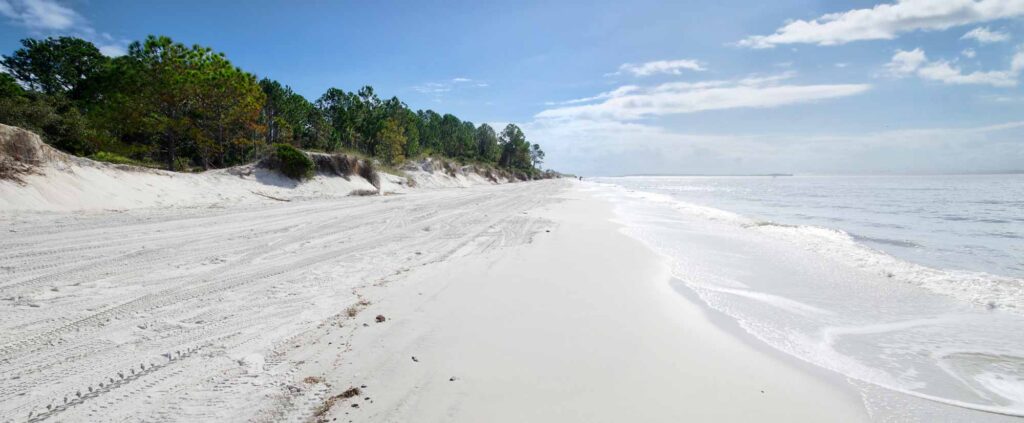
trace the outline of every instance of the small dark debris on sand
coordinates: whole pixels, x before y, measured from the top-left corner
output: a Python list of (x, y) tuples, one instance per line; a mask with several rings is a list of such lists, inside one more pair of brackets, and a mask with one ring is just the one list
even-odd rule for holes
[(315, 413), (314, 411), (313, 416), (317, 422), (323, 422), (328, 421), (324, 418), (338, 400), (347, 399), (359, 394), (359, 388), (352, 388), (345, 389), (345, 391), (333, 396), (327, 398), (321, 406), (317, 407)]
[[(329, 398), (318, 408), (314, 414), (314, 416), (318, 422), (323, 422), (326, 414), (337, 401), (358, 396), (361, 393), (360, 388), (351, 387), (342, 393)], [(357, 406), (355, 403), (353, 406)]]
[(352, 191), (347, 195), (352, 196), (373, 196), (380, 195), (380, 191), (375, 189), (358, 189)]
[(453, 376), (453, 377), (450, 378), (449, 381), (453, 382), (457, 380), (457, 378)]
[(420, 361), (416, 358), (418, 357), (413, 356), (411, 357), (412, 361), (417, 362), (418, 362)]
[(375, 318), (376, 322), (378, 323), (382, 323), (386, 321), (386, 317), (383, 315), (377, 315)]
[(291, 200), (289, 199), (282, 198), (273, 196), (255, 191), (250, 190), (252, 193), (266, 198), (278, 201), (285, 202), (291, 202)]

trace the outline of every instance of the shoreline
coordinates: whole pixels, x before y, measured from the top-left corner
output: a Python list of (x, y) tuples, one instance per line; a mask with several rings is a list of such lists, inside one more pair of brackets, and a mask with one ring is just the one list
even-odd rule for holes
[[(684, 419), (727, 421), (808, 421), (825, 416), (834, 421), (865, 421), (869, 419), (856, 391), (839, 377), (779, 352), (770, 352), (716, 322), (705, 305), (674, 291), (664, 260), (642, 243), (621, 232), (610, 203), (581, 191), (576, 184), (561, 194), (562, 201), (528, 213), (533, 217), (552, 221), (551, 232), (538, 233), (532, 243), (450, 261), (416, 271), (387, 290), (365, 313), (388, 315), (388, 323), (356, 331), (351, 339), (351, 357), (336, 371), (313, 365), (299, 373), (321, 373), (326, 380), (347, 379), (347, 386), (363, 386), (373, 402), (358, 409), (334, 406), (325, 417), (378, 421), (505, 421), (678, 421)], [(630, 278), (640, 285), (623, 284)]]
[(702, 310), (709, 324), (730, 335), (737, 340), (742, 342), (759, 353), (768, 356), (785, 363), (789, 366), (813, 376), (844, 391), (851, 401), (855, 401), (863, 406), (862, 394), (850, 384), (846, 377), (838, 373), (815, 365), (774, 348), (745, 331), (735, 319), (723, 312), (710, 307), (700, 299), (698, 294), (677, 278), (672, 277), (670, 283), (673, 292), (683, 298), (685, 302)]
[(0, 380), (11, 381), (0, 390), (0, 412), (16, 421), (152, 420), (161, 417), (193, 421), (624, 421), (818, 421), (866, 421), (867, 411), (848, 386), (787, 356), (769, 352), (720, 324), (704, 305), (674, 291), (666, 259), (626, 233), (614, 218), (613, 203), (581, 188), (579, 183), (562, 180), (415, 192), (400, 196), (329, 198), (252, 207), (139, 209), (124, 212), (12, 213), (0, 220), (10, 234), (10, 259), (3, 269), (13, 282), (0, 287), (12, 300), (0, 302), (5, 342), (0, 347)]
[[(670, 181), (662, 185), (622, 182), (594, 188), (599, 197), (611, 200), (626, 232), (663, 256), (686, 286), (676, 290), (726, 319), (722, 327), (760, 347), (799, 363), (812, 372), (839, 377), (858, 394), (872, 419), (922, 421), (946, 418), (983, 421), (1003, 421), (1020, 414), (1015, 388), (988, 383), (989, 377), (998, 381), (1019, 379), (1012, 370), (1020, 355), (1011, 353), (1020, 343), (999, 333), (1011, 333), (1020, 321), (1015, 306), (1020, 281), (986, 274), (928, 267), (867, 246), (858, 237), (835, 227), (798, 222), (768, 223), (746, 214), (737, 214), (736, 208), (714, 208), (683, 194), (711, 185)], [(750, 185), (716, 187), (746, 193)], [(1005, 285), (985, 290), (986, 284), (1006, 281)], [(777, 205), (779, 209), (798, 202), (794, 200)], [(829, 216), (825, 211), (810, 216)]]

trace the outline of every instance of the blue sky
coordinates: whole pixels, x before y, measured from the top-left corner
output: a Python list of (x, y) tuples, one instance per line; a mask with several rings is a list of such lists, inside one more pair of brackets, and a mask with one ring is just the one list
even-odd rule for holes
[(160, 33), (183, 42), (211, 46), (248, 71), (284, 82), (313, 101), (330, 86), (351, 90), (370, 84), (383, 96), (397, 95), (414, 109), (430, 108), (478, 123), (517, 123), (548, 152), (547, 167), (589, 175), (645, 173), (880, 173), (987, 172), (1024, 169), (1024, 53), (1024, 0), (789, 1), (627, 2), (247, 2), (244, 7), (228, 2), (106, 2), (95, 0), (0, 0), (0, 52), (13, 52), (21, 38), (68, 34), (90, 39), (111, 55), (119, 54), (129, 41)]

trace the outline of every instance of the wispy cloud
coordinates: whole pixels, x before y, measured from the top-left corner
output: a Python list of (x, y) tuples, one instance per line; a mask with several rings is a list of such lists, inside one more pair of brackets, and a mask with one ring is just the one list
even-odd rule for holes
[(86, 39), (94, 43), (103, 54), (111, 57), (123, 55), (126, 50), (127, 40), (117, 39), (109, 34), (97, 32), (83, 16), (71, 8), (53, 0), (0, 0), (0, 14), (15, 24), (27, 28), (31, 33), (39, 35), (70, 35)]
[(984, 95), (979, 97), (981, 100), (999, 103), (1024, 103), (1024, 96), (1002, 95)]
[(412, 87), (413, 91), (433, 96), (438, 102), (444, 94), (458, 89), (471, 87), (482, 88), (489, 87), (488, 83), (464, 77), (456, 77), (445, 81), (427, 82)]
[(965, 72), (954, 63), (944, 60), (929, 61), (923, 50), (919, 48), (909, 51), (898, 50), (887, 65), (885, 75), (899, 78), (915, 75), (923, 79), (941, 82), (945, 84), (960, 85), (988, 85), (996, 87), (1015, 87), (1018, 83), (1018, 78), (1024, 69), (1024, 50), (1019, 49), (1012, 58), (1009, 68), (1005, 70)]
[(773, 34), (750, 36), (738, 42), (739, 46), (754, 48), (769, 48), (785, 44), (837, 45), (860, 40), (883, 40), (896, 38), (898, 34), (920, 30), (943, 30), (958, 26), (1009, 18), (1024, 16), (1024, 1), (1018, 0), (899, 0), (894, 3), (877, 5), (869, 9), (855, 9), (844, 12), (827, 14), (811, 20), (794, 20), (777, 29)]
[(85, 24), (85, 20), (76, 12), (70, 8), (48, 0), (0, 0), (0, 13), (16, 23), (34, 30), (49, 31), (65, 31)]
[(640, 64), (626, 63), (620, 65), (618, 71), (608, 75), (632, 74), (633, 76), (642, 77), (660, 74), (680, 75), (685, 71), (705, 71), (706, 67), (702, 62), (690, 59), (679, 59), (675, 60), (666, 60), (652, 61)]
[(973, 39), (979, 43), (984, 44), (1009, 41), (1010, 37), (1008, 33), (997, 31), (993, 31), (986, 27), (978, 27), (964, 34), (960, 39)]
[(427, 94), (438, 94), (446, 92), (451, 91), (452, 88), (450, 84), (441, 83), (435, 82), (428, 82), (413, 87), (413, 91), (414, 90), (420, 93)]
[(571, 105), (544, 110), (535, 116), (540, 119), (581, 119), (627, 121), (657, 116), (698, 112), (703, 111), (742, 108), (767, 108), (855, 95), (865, 92), (871, 87), (866, 84), (780, 85), (780, 81), (793, 77), (792, 73), (778, 75), (749, 77), (738, 80), (719, 80), (696, 82), (672, 82), (646, 88), (627, 86), (588, 98), (576, 100), (577, 103), (602, 100), (593, 104)]
[(546, 105), (563, 105), (587, 103), (598, 100), (622, 96), (636, 91), (640, 89), (640, 87), (633, 85), (628, 85), (619, 87), (614, 90), (597, 94), (593, 96), (557, 102), (547, 102)]

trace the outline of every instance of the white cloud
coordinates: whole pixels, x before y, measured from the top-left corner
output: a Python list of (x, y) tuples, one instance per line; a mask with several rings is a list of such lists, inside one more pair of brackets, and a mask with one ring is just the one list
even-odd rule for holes
[(961, 53), (964, 57), (970, 58), (974, 58), (976, 56), (976, 52), (975, 50), (971, 48), (966, 48), (968, 49), (964, 49)]
[(127, 40), (116, 39), (106, 33), (99, 34), (84, 17), (72, 9), (53, 0), (0, 0), (0, 14), (18, 25), (24, 26), (32, 33), (38, 35), (70, 35), (88, 40), (96, 44), (101, 53), (110, 57), (116, 57), (126, 53)]
[(1018, 50), (1013, 57), (1011, 61), (1010, 70), (1011, 72), (1020, 73), (1024, 70), (1024, 48), (1018, 48)]
[(776, 30), (773, 34), (750, 36), (738, 42), (739, 46), (755, 48), (770, 48), (782, 44), (798, 44), (837, 45), (860, 40), (884, 40), (897, 38), (897, 34), (920, 30), (945, 30), (953, 27), (1001, 19), (1024, 16), (1024, 0), (899, 0), (895, 3), (877, 5), (869, 9), (856, 9), (843, 12), (826, 14), (816, 19), (791, 21)]
[(899, 77), (906, 76), (913, 73), (919, 69), (923, 64), (927, 62), (927, 58), (924, 52), (919, 48), (909, 51), (897, 50), (889, 63), (885, 65), (888, 75)]
[(0, 0), (0, 13), (15, 22), (33, 30), (52, 31), (65, 31), (84, 24), (84, 19), (75, 11), (52, 0)]
[(640, 87), (633, 85), (625, 85), (617, 88), (611, 91), (600, 93), (594, 96), (558, 102), (547, 102), (546, 105), (562, 105), (586, 103), (598, 100), (621, 96), (639, 90)]
[(1020, 50), (1013, 56), (1009, 69), (997, 71), (977, 71), (966, 73), (953, 63), (943, 60), (929, 61), (921, 48), (910, 51), (897, 50), (889, 63), (885, 65), (887, 75), (895, 77), (903, 77), (915, 75), (923, 79), (935, 81), (953, 85), (990, 85), (996, 87), (1013, 87), (1017, 85), (1019, 76), (1024, 69), (1024, 50)]
[(788, 71), (778, 74), (764, 76), (760, 75), (751, 75), (739, 80), (739, 84), (750, 86), (774, 84), (795, 77), (798, 73), (795, 71)]
[(429, 82), (413, 87), (415, 91), (425, 94), (438, 94), (446, 92), (451, 91), (451, 85), (449, 84), (433, 82)]
[(640, 64), (625, 63), (620, 66), (618, 71), (609, 75), (615, 75), (627, 73), (640, 77), (649, 76), (657, 74), (663, 74), (680, 75), (684, 70), (695, 71), (706, 71), (705, 65), (697, 60), (687, 59), (680, 59), (678, 60), (667, 60), (653, 61)]
[(939, 81), (946, 84), (961, 85), (989, 85), (999, 87), (1012, 87), (1017, 85), (1017, 73), (1004, 71), (977, 71), (965, 74), (962, 70), (946, 61), (938, 61), (927, 65), (921, 68), (917, 72), (918, 76), (924, 79)]
[(1008, 33), (990, 30), (988, 27), (978, 27), (964, 34), (960, 39), (973, 39), (979, 43), (984, 44), (1009, 41), (1010, 37)]
[(456, 77), (440, 82), (428, 82), (412, 87), (413, 90), (422, 94), (430, 95), (434, 97), (435, 101), (439, 101), (444, 94), (458, 89), (463, 89), (467, 87), (485, 88), (490, 85), (482, 81), (477, 81), (473, 79), (464, 77)]
[(627, 121), (657, 116), (737, 108), (767, 108), (848, 96), (860, 94), (868, 90), (871, 85), (861, 84), (798, 85), (776, 85), (779, 81), (792, 77), (793, 73), (764, 77), (750, 77), (735, 81), (672, 82), (646, 88), (627, 86), (580, 101), (604, 100), (597, 103), (560, 107), (544, 110), (535, 116), (539, 119), (581, 119)]
[(124, 55), (128, 52), (123, 44), (109, 44), (107, 45), (98, 45), (97, 47), (102, 54), (108, 57), (116, 57)]

